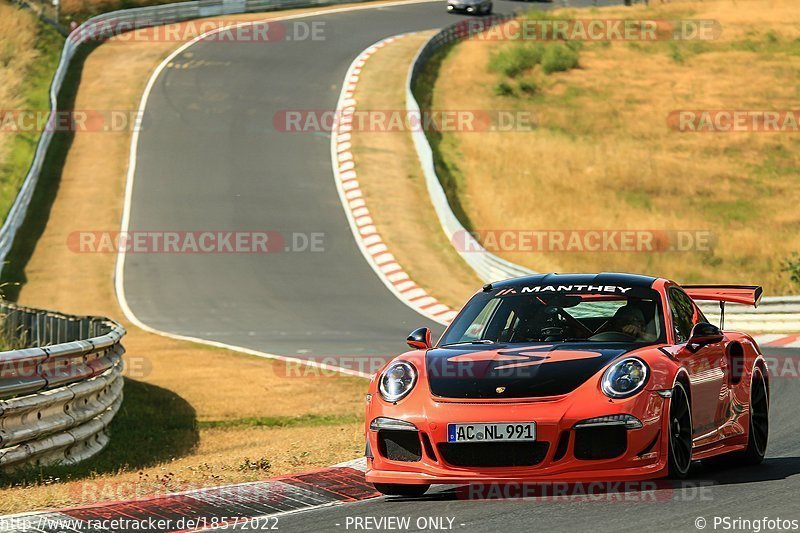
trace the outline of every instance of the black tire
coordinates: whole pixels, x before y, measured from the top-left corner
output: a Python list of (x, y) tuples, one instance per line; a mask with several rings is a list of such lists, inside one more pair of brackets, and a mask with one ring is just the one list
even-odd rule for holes
[(691, 406), (686, 388), (681, 382), (677, 382), (673, 389), (670, 404), (668, 424), (669, 437), (668, 456), (668, 477), (672, 479), (684, 479), (688, 476), (692, 463), (692, 429)]
[(417, 497), (424, 495), (431, 486), (428, 484), (394, 484), (374, 483), (374, 486), (377, 491), (388, 496)]
[(750, 419), (747, 448), (741, 455), (742, 460), (747, 464), (753, 465), (760, 464), (765, 456), (768, 442), (769, 430), (769, 401), (765, 379), (760, 368), (756, 367), (753, 372), (750, 396)]

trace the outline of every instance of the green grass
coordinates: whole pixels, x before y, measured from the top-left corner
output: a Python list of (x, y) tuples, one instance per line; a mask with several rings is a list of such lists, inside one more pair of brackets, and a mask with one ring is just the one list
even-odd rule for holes
[(504, 47), (492, 54), (489, 65), (490, 71), (504, 75), (504, 76), (514, 78), (533, 67), (541, 62), (545, 53), (545, 47), (542, 43), (534, 42), (536, 43), (516, 44)]
[(577, 68), (578, 64), (578, 53), (576, 47), (572, 47), (559, 43), (554, 43), (547, 46), (541, 59), (541, 66), (544, 73), (549, 74), (556, 72), (562, 72)]
[(714, 218), (726, 224), (735, 223), (745, 223), (758, 221), (759, 215), (759, 211), (757, 207), (754, 203), (746, 199), (739, 199), (728, 201), (702, 202), (700, 207), (710, 218)]
[[(426, 130), (425, 134), (431, 146), (434, 160), (434, 168), (446, 194), (450, 207), (464, 227), (468, 230), (472, 228), (470, 218), (461, 202), (460, 191), (463, 186), (464, 180), (463, 175), (454, 161), (448, 160), (442, 157), (441, 142), (454, 143), (453, 136), (444, 137), (441, 132), (434, 130)], [(414, 95), (423, 111), (432, 109), (433, 90), (439, 75), (442, 63), (454, 49), (454, 44), (437, 50), (425, 63), (412, 88)], [(495, 87), (496, 90), (505, 91), (505, 88)]]
[(68, 26), (70, 22), (74, 21), (81, 23), (90, 18), (100, 14), (122, 9), (126, 9), (173, 3), (189, 1), (190, 0), (119, 0), (115, 2), (106, 3), (95, 5), (94, 6), (91, 0), (81, 3), (81, 7), (76, 10), (68, 12), (62, 12), (60, 18), (61, 23)]
[(505, 82), (506, 81), (502, 81), (496, 85), (495, 85), (494, 89), (494, 94), (498, 96), (514, 96), (514, 90), (509, 83)]
[(533, 96), (537, 93), (539, 89), (536, 83), (532, 81), (524, 80), (518, 80), (517, 87), (520, 92), (529, 96)]
[(800, 38), (789, 39), (771, 30), (764, 33), (751, 32), (746, 38), (733, 41), (699, 40), (692, 40), (660, 41), (644, 43), (631, 42), (625, 43), (626, 47), (636, 52), (649, 55), (658, 54), (666, 54), (674, 63), (681, 64), (687, 63), (692, 57), (712, 52), (744, 52), (758, 55), (752, 61), (775, 59), (779, 59), (783, 56), (800, 56)]
[(267, 417), (253, 417), (229, 420), (205, 421), (200, 421), (197, 426), (201, 429), (228, 428), (264, 427), (273, 428), (304, 427), (336, 426), (354, 423), (358, 423), (363, 421), (363, 416), (359, 415), (329, 415), (305, 414), (305, 415), (294, 417), (289, 416)]
[(650, 198), (647, 192), (639, 190), (621, 190), (619, 193), (627, 204), (633, 208), (640, 209), (651, 210), (652, 206)]
[[(39, 56), (25, 76), (25, 108), (32, 110), (49, 110), (49, 87), (57, 66), (64, 41), (63, 37), (53, 28), (39, 21), (38, 35), (36, 45)], [(0, 220), (5, 220), (9, 210), (30, 167), (41, 132), (24, 132), (15, 134), (8, 153), (8, 159), (0, 164)]]
[[(491, 53), (487, 66), (488, 71), (497, 75), (498, 81), (494, 86), (495, 96), (523, 96), (530, 99), (540, 95), (540, 89), (555, 83), (549, 78), (550, 74), (571, 70), (579, 67), (579, 54), (584, 45), (580, 42), (571, 42), (546, 40), (519, 41), (515, 40), (503, 43)], [(523, 19), (551, 20), (559, 18), (536, 10), (523, 15)]]
[[(16, 301), (22, 286), (27, 282), (25, 268), (32, 255), (36, 245), (46, 226), (53, 203), (56, 197), (66, 157), (74, 139), (74, 133), (69, 131), (58, 132), (54, 136), (44, 159), (43, 169), (29, 206), (27, 215), (17, 234), (6, 260), (6, 265), (3, 269), (0, 280), (6, 300)], [(58, 109), (73, 109), (86, 58), (100, 44), (87, 44), (78, 49), (70, 64), (59, 94), (57, 105)]]

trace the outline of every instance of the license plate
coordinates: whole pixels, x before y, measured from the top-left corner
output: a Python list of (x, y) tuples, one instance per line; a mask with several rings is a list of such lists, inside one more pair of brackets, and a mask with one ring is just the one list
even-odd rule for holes
[(517, 441), (535, 441), (536, 435), (536, 426), (535, 422), (528, 422), (524, 423), (514, 422), (506, 423), (480, 423), (448, 424), (448, 442), (452, 443), (467, 442), (494, 442)]

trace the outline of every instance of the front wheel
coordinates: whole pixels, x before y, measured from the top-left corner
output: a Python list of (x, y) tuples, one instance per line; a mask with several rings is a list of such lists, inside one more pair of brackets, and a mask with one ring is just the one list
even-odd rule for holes
[(430, 484), (396, 484), (374, 483), (374, 486), (377, 491), (388, 496), (417, 497), (424, 495), (426, 491), (430, 488)]
[(692, 430), (691, 407), (685, 387), (681, 382), (677, 382), (673, 389), (670, 403), (669, 418), (668, 476), (672, 479), (685, 479), (688, 475), (692, 461)]

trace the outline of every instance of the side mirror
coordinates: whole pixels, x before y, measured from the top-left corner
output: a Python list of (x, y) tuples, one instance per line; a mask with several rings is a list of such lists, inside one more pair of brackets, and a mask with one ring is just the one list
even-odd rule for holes
[(426, 327), (421, 327), (411, 332), (411, 334), (406, 339), (408, 346), (413, 349), (426, 350), (431, 348), (431, 330)]
[(716, 326), (710, 323), (700, 322), (693, 327), (687, 344), (692, 345), (696, 345), (699, 347), (710, 344), (714, 344), (722, 341), (724, 337), (723, 332)]

